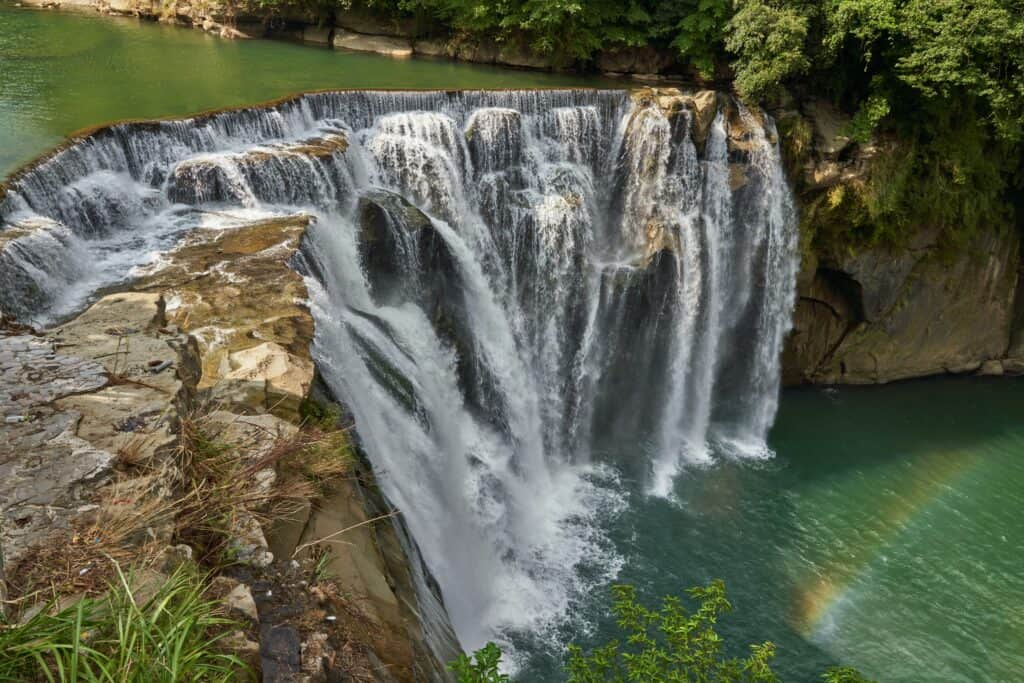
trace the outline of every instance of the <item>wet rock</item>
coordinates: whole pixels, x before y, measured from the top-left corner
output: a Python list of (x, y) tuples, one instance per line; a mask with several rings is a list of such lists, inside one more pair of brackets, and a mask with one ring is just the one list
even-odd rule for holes
[(363, 194), (360, 198), (357, 210), (360, 229), (359, 251), (374, 295), (379, 300), (421, 298), (435, 300), (432, 295), (422, 296), (429, 286), (421, 280), (421, 276), (432, 280), (451, 270), (452, 259), (442, 238), (437, 234), (429, 217), (398, 194), (382, 190), (375, 190)]
[(449, 42), (448, 48), (450, 56), (463, 61), (492, 64), (497, 61), (499, 46), (493, 42), (481, 42), (477, 40), (464, 37), (458, 37)]
[(991, 376), (1002, 376), (1004, 373), (1003, 361), (996, 359), (988, 360), (983, 362), (978, 370), (978, 375)]
[[(167, 197), (173, 202), (194, 205), (221, 203), (248, 206), (258, 199), (270, 203), (305, 204), (322, 195), (319, 183), (326, 180), (342, 183), (334, 155), (344, 152), (348, 145), (347, 138), (338, 132), (325, 132), (302, 140), (285, 142), (270, 142), (255, 149), (230, 153), (200, 155), (181, 161), (170, 171), (165, 190)], [(298, 176), (309, 177), (311, 160), (316, 162), (318, 169), (312, 182), (283, 182), (281, 178)]]
[(238, 39), (249, 39), (253, 37), (235, 27), (229, 26), (222, 26), (219, 28), (218, 35), (222, 38), (235, 40)]
[(334, 27), (314, 25), (303, 26), (302, 35), (302, 41), (309, 43), (323, 45), (330, 45), (333, 37)]
[(404, 58), (412, 56), (413, 52), (412, 44), (408, 39), (385, 36), (364, 35), (341, 29), (334, 32), (333, 41), (333, 47), (365, 52), (371, 52), (395, 58)]
[(632, 91), (631, 95), (638, 104), (656, 106), (671, 120), (684, 110), (688, 112), (690, 117), (690, 134), (699, 155), (703, 156), (712, 125), (720, 109), (735, 106), (727, 96), (712, 90), (704, 90), (693, 93), (685, 93), (677, 88), (663, 88), (643, 88)]
[(719, 92), (708, 90), (695, 93), (691, 99), (692, 104), (693, 120), (691, 128), (691, 134), (699, 153), (703, 154), (706, 141), (710, 133), (711, 126), (717, 114), (720, 102)]
[(29, 322), (33, 314), (46, 305), (52, 303), (53, 283), (72, 283), (80, 273), (73, 258), (66, 258), (67, 253), (74, 253), (76, 240), (69, 229), (63, 225), (49, 219), (33, 217), (12, 223), (0, 232), (0, 311)]
[(465, 134), (474, 170), (477, 175), (494, 172), (506, 172), (522, 163), (523, 141), (522, 114), (518, 110), (501, 108), (482, 108), (474, 111), (467, 122)]
[(1018, 357), (1014, 357), (1010, 358), (1002, 359), (1001, 363), (1004, 373), (1010, 375), (1019, 375), (1024, 374), (1024, 358)]
[(426, 39), (422, 40), (416, 40), (413, 44), (414, 53), (420, 55), (434, 57), (450, 57), (454, 56), (454, 51), (450, 50), (448, 42), (442, 39)]
[(543, 70), (551, 68), (555, 65), (551, 56), (538, 53), (522, 40), (513, 40), (501, 44), (495, 56), (495, 63), (516, 67)]

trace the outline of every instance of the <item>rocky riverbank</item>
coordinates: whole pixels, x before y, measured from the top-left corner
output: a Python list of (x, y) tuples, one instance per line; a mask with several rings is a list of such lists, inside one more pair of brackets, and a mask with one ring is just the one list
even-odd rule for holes
[(1020, 290), (1021, 248), (1018, 229), (1010, 223), (988, 226), (962, 243), (951, 244), (938, 226), (919, 225), (910, 230), (904, 243), (865, 245), (824, 237), (831, 226), (823, 224), (818, 209), (868, 181), (875, 164), (894, 151), (885, 143), (856, 144), (842, 134), (848, 121), (824, 101), (810, 101), (774, 111), (789, 159), (791, 178), (803, 216), (802, 260), (793, 328), (784, 357), (784, 377), (787, 384), (873, 384), (946, 373), (1024, 374), (1021, 311), (1024, 295)]
[[(842, 134), (847, 121), (825, 102), (813, 100), (772, 111), (779, 123), (780, 143), (788, 156), (790, 176), (803, 215), (802, 257), (794, 319), (782, 362), (785, 384), (875, 384), (940, 374), (1024, 374), (1024, 294), (1020, 293), (1021, 244), (1013, 225), (995, 225), (953, 249), (935, 226), (920, 226), (905, 245), (856, 246), (815, 239), (815, 204), (829, 200), (829, 195), (866, 180), (874, 160), (891, 151), (877, 144), (856, 145)], [(693, 135), (699, 154), (709, 125), (719, 109), (726, 113), (732, 189), (745, 184), (743, 156), (750, 131), (728, 98), (709, 90), (685, 95), (673, 87), (635, 90), (637, 102), (654, 102), (670, 116), (686, 110), (694, 118)], [(651, 244), (666, 244), (663, 237), (652, 237)]]
[(592, 60), (560, 62), (549, 56), (536, 54), (522, 38), (499, 42), (478, 40), (426, 22), (380, 15), (364, 8), (334, 9), (330, 16), (319, 15), (315, 10), (268, 8), (255, 3), (206, 2), (142, 0), (20, 0), (21, 5), (51, 9), (86, 11), (125, 16), (195, 28), (230, 39), (273, 38), (302, 42), (312, 46), (373, 53), (395, 58), (417, 56), (439, 58), (533, 70), (599, 72), (609, 77), (625, 77), (648, 81), (683, 80), (696, 83), (701, 80), (697, 73), (681, 61), (675, 52), (647, 47), (624, 47), (599, 51)]
[(227, 231), (195, 230), (165, 260), (126, 291), (108, 294), (70, 321), (42, 333), (8, 323), (0, 333), (0, 402), (5, 438), (0, 450), (0, 561), (12, 615), (57, 595), (63, 604), (102, 588), (113, 558), (137, 569), (151, 584), (188, 557), (219, 573), (214, 586), (234, 616), (248, 626), (233, 639), (231, 647), (273, 680), (326, 680), (341, 674), (382, 681), (443, 680), (444, 664), (458, 649), (451, 631), (424, 633), (413, 575), (415, 547), (349, 444), (342, 412), (329, 409), (329, 398), (319, 388), (309, 350), (314, 330), (301, 277), (288, 266), (311, 218), (300, 214), (278, 220), (255, 221)]

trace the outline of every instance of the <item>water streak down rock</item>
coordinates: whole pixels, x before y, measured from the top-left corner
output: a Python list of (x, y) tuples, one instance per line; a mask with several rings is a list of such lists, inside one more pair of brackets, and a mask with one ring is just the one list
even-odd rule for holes
[[(647, 479), (652, 494), (669, 496), (681, 467), (720, 454), (761, 457), (777, 404), (780, 347), (790, 325), (796, 269), (796, 225), (770, 118), (715, 93), (549, 91), (437, 93), (354, 92), (312, 94), (272, 106), (174, 122), (118, 125), (80, 141), (18, 177), (0, 208), (3, 230), (22, 230), (0, 256), (20, 264), (12, 290), (0, 273), (0, 307), (42, 324), (75, 309), (93, 289), (119, 280), (195, 227), (229, 230), (238, 222), (304, 213), (311, 221), (294, 265), (304, 278), (315, 323), (314, 358), (330, 389), (350, 408), (386, 496), (399, 508), (440, 588), (463, 645), (471, 647), (503, 633), (534, 631), (559, 621), (580, 591), (615, 574), (619, 562), (601, 531), (601, 520), (623, 504), (600, 449), (610, 440), (631, 445), (628, 466)], [(31, 260), (30, 224), (70, 235), (37, 241), (62, 250), (60, 262)], [(77, 289), (60, 273), (76, 267)], [(430, 574), (415, 568), (426, 592)], [(29, 303), (17, 293), (38, 292)], [(212, 258), (207, 269), (225, 268)]]

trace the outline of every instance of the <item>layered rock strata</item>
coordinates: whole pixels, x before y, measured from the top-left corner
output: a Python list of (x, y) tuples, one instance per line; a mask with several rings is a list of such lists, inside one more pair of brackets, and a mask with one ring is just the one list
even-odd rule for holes
[[(314, 387), (315, 373), (309, 351), (313, 329), (301, 277), (289, 266), (311, 218), (300, 214), (226, 230), (194, 230), (154, 269), (130, 285), (132, 290), (105, 295), (75, 318), (42, 334), (8, 323), (0, 334), (0, 406), (4, 434), (0, 458), (0, 566), (12, 571), (37, 548), (84, 527), (111, 498), (112, 486), (125, 506), (150, 506), (156, 496), (171, 507), (178, 496), (180, 419), (199, 410), (240, 461), (253, 463), (253, 479), (273, 484), (274, 468), (259, 467), (275, 445), (297, 434), (300, 408)], [(296, 518), (265, 528), (243, 509), (237, 512), (231, 547), (243, 569), (219, 584), (227, 602), (251, 622), (259, 644), (240, 635), (237, 650), (269, 672), (296, 680), (324, 680), (343, 671), (332, 667), (344, 659), (325, 613), (332, 601), (310, 589), (290, 561), (298, 546), (351, 527), (329, 567), (351, 604), (359, 605), (360, 630), (368, 658), (361, 675), (382, 681), (443, 680), (448, 676), (419, 625), (417, 599), (399, 525), (371, 483), (373, 474), (361, 467), (358, 477), (337, 483), (324, 500), (304, 507)], [(140, 543), (172, 544), (173, 518), (156, 522)], [(275, 590), (293, 597), (288, 611), (271, 598)], [(458, 648), (449, 632), (450, 657)], [(154, 476), (166, 484), (154, 488)]]

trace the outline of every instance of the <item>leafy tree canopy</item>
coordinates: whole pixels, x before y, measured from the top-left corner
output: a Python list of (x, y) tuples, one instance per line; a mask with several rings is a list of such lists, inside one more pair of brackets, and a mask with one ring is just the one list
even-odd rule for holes
[[(770, 669), (776, 646), (769, 642), (751, 645), (745, 658), (728, 657), (724, 654), (725, 642), (715, 629), (720, 618), (733, 609), (726, 597), (724, 583), (717, 579), (706, 586), (691, 588), (687, 593), (696, 604), (696, 609), (690, 612), (679, 597), (667, 596), (658, 610), (649, 609), (638, 602), (634, 586), (622, 585), (613, 587), (612, 611), (626, 642), (612, 641), (587, 653), (574, 644), (569, 647), (566, 669), (569, 683), (778, 683), (781, 679)], [(464, 655), (450, 665), (459, 683), (509, 683), (510, 677), (499, 672), (501, 651), (492, 642), (471, 657)], [(833, 667), (822, 674), (821, 680), (827, 683), (871, 683), (854, 669)]]

